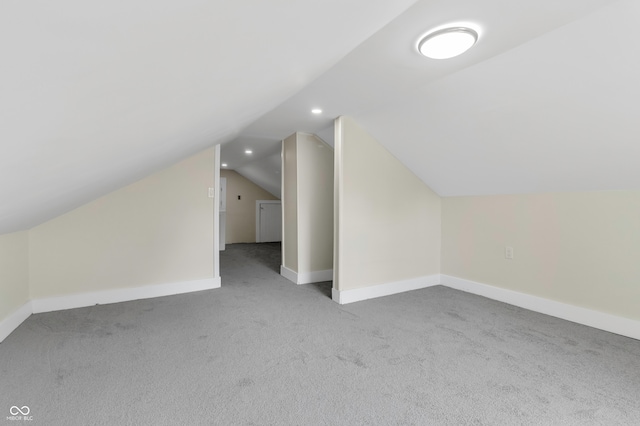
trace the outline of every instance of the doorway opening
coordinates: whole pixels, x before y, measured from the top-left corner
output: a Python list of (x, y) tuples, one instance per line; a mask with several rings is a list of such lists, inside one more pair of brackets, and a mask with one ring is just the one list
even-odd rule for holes
[(256, 200), (256, 243), (278, 242), (282, 242), (282, 205), (280, 200)]

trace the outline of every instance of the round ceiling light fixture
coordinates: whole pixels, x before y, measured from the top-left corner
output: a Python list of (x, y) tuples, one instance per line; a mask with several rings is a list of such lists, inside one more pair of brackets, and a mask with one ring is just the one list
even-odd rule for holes
[(418, 49), (421, 54), (432, 59), (448, 59), (460, 55), (472, 47), (478, 41), (478, 33), (471, 28), (459, 26), (438, 29), (427, 34), (418, 42)]

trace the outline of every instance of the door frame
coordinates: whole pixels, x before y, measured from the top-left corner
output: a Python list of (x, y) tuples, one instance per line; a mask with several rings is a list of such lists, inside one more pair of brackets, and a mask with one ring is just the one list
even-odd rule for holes
[(217, 284), (217, 287), (221, 287), (220, 267), (220, 205), (219, 201), (220, 195), (220, 144), (217, 144), (214, 149), (213, 180), (213, 199), (211, 200), (213, 205), (213, 262), (213, 277)]
[(258, 243), (262, 242), (260, 239), (260, 232), (261, 228), (260, 225), (260, 205), (263, 204), (282, 204), (282, 200), (256, 200), (256, 242)]

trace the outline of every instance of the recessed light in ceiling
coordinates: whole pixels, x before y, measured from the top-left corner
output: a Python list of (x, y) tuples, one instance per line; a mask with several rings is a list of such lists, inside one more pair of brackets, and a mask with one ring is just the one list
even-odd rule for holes
[(435, 30), (424, 36), (418, 43), (418, 49), (422, 55), (434, 59), (448, 59), (460, 55), (472, 47), (478, 41), (478, 33), (471, 28), (459, 26), (453, 26)]
[(310, 111), (314, 114), (320, 114), (322, 113), (322, 109), (316, 108), (315, 108)]
[(223, 167), (227, 167), (227, 163), (222, 163), (221, 166)]
[(251, 154), (254, 152), (250, 149), (246, 149), (244, 152), (246, 153), (244, 154)]

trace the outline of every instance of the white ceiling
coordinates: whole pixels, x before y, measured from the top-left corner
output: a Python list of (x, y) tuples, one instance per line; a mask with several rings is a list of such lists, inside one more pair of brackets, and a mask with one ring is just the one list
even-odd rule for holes
[[(215, 2), (198, 0), (144, 2), (136, 0), (96, 3), (62, 0), (55, 3), (7, 1), (0, 4), (0, 47), (5, 65), (0, 70), (0, 181), (0, 233), (23, 229), (59, 214), (215, 143), (223, 143), (222, 159), (244, 175), (274, 176), (279, 141), (295, 131), (314, 132), (330, 138), (333, 117), (350, 114), (440, 195), (455, 195), (640, 188), (639, 147), (640, 131), (635, 114), (639, 92), (640, 59), (635, 44), (635, 26), (640, 20), (640, 4), (631, 0), (540, 0), (533, 2), (494, 0), (424, 0), (418, 1), (312, 0)], [(479, 43), (464, 55), (441, 62), (418, 56), (415, 45), (420, 35), (434, 26), (454, 22), (470, 22), (481, 27)], [(309, 114), (312, 107), (324, 109), (320, 117)], [(242, 153), (248, 146), (255, 151), (250, 157)]]
[[(459, 0), (455, 1), (419, 1), (363, 43), (323, 75), (243, 130), (240, 135), (261, 135), (274, 143), (298, 130), (329, 136), (333, 117), (351, 115), (426, 183), (442, 196), (582, 190), (640, 188), (640, 169), (632, 163), (640, 152), (630, 141), (640, 136), (632, 121), (639, 87), (634, 76), (640, 74), (640, 55), (634, 54), (634, 22), (640, 20), (638, 5), (631, 1), (581, 0), (519, 2)], [(438, 25), (454, 22), (468, 22), (480, 28), (480, 40), (474, 48), (460, 57), (442, 61), (426, 59), (417, 53), (416, 44), (421, 34)], [(236, 159), (247, 169), (258, 165), (239, 155)], [(240, 147), (231, 143), (223, 147), (223, 156)], [(310, 108), (323, 107), (322, 116), (311, 115)], [(609, 90), (612, 84), (627, 86), (626, 90)], [(263, 186), (274, 183), (255, 181)], [(605, 157), (609, 165), (602, 168)]]
[(0, 118), (0, 233), (28, 228), (140, 178), (214, 144), (234, 139), (240, 130), (308, 84), (381, 27), (405, 10), (415, 0), (269, 0), (214, 1), (210, 0), (113, 0), (96, 3), (80, 0), (3, 0), (0, 4)]
[[(640, 126), (638, 100), (640, 96), (640, 56), (636, 40), (637, 25), (640, 20), (640, 1), (619, 1), (556, 29), (545, 33), (514, 48), (433, 81), (429, 81), (412, 92), (381, 107), (357, 115), (359, 122), (385, 144), (390, 151), (442, 196), (575, 191), (640, 189)], [(483, 42), (490, 42), (488, 33)]]

